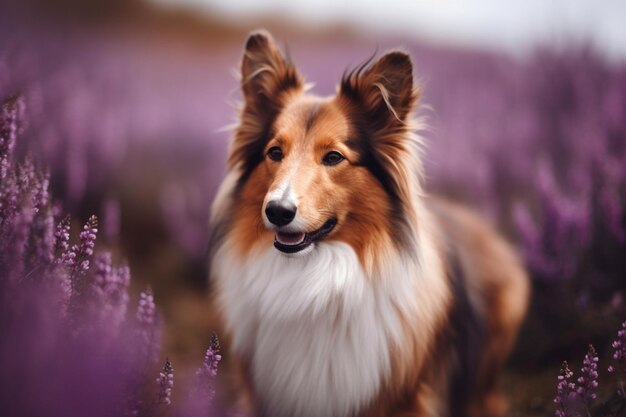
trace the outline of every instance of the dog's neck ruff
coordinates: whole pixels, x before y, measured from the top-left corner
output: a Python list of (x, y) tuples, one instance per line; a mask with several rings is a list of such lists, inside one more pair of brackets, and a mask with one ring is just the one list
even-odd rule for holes
[(215, 275), (218, 280), (221, 307), (233, 336), (234, 349), (249, 361), (257, 399), (264, 415), (279, 417), (342, 417), (356, 414), (375, 398), (391, 371), (391, 349), (402, 345), (402, 318), (414, 305), (415, 283), (407, 269), (399, 262), (389, 267), (385, 277), (366, 277), (355, 252), (349, 245), (337, 242), (319, 242), (311, 253), (300, 257), (288, 257), (273, 248), (258, 252), (243, 260), (238, 258), (227, 241), (214, 256)]

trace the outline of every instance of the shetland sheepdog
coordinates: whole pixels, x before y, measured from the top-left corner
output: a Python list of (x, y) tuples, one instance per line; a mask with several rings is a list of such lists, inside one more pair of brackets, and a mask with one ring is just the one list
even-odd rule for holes
[(212, 208), (210, 253), (212, 289), (227, 333), (231, 360), (237, 361), (249, 415), (273, 417), (422, 416), (503, 416), (506, 403), (496, 388), (496, 378), (511, 350), (527, 307), (529, 288), (527, 275), (510, 245), (466, 208), (426, 195), (422, 189), (419, 129), (412, 114), (419, 98), (410, 57), (402, 51), (392, 51), (345, 74), (332, 98), (312, 95), (300, 74), (267, 32), (255, 32), (247, 39), (241, 65), (241, 85), (244, 101), (229, 152), (227, 173)]

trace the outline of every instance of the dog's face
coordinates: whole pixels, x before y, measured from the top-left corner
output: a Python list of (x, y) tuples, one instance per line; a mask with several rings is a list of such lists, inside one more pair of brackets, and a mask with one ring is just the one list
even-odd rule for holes
[[(416, 100), (412, 79), (412, 66), (408, 56), (400, 52), (389, 53), (371, 65), (361, 67), (344, 77), (337, 95), (329, 98), (319, 98), (306, 93), (303, 81), (296, 69), (282, 55), (269, 35), (257, 32), (248, 39), (242, 63), (242, 86), (245, 102), (229, 161), (231, 167), (242, 171), (236, 189), (236, 227), (249, 248), (256, 243), (272, 245), (284, 254), (306, 254), (313, 250), (316, 243), (325, 240), (340, 240), (349, 244), (361, 255), (374, 248), (366, 242), (378, 241), (387, 244), (402, 233), (393, 230), (403, 223), (405, 200), (408, 194), (406, 176), (415, 174), (406, 172), (402, 162), (409, 150), (410, 133), (407, 118)], [(250, 233), (258, 230), (257, 239), (250, 239)]]
[(348, 216), (351, 203), (350, 183), (359, 183), (358, 178), (364, 174), (355, 164), (358, 155), (347, 144), (350, 126), (347, 119), (335, 101), (322, 101), (300, 96), (289, 101), (277, 116), (272, 128), (273, 134), (264, 148), (262, 167), (267, 178), (261, 216), (267, 229), (275, 231), (275, 248), (286, 253), (304, 253), (313, 248), (314, 243), (340, 231)]

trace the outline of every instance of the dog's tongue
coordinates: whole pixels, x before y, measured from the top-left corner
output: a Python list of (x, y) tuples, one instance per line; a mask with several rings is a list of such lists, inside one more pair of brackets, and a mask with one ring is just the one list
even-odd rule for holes
[(276, 233), (276, 240), (280, 243), (284, 245), (295, 245), (299, 244), (304, 241), (305, 237), (305, 233)]

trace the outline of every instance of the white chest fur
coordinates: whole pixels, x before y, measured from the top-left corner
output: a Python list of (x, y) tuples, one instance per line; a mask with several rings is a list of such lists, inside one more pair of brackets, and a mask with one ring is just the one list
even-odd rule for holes
[(351, 415), (372, 400), (390, 373), (390, 350), (393, 345), (403, 343), (399, 312), (411, 307), (415, 301), (409, 299), (415, 292), (405, 270), (393, 281), (366, 279), (355, 252), (346, 243), (319, 243), (312, 253), (301, 257), (287, 257), (272, 247), (245, 260), (234, 258), (228, 244), (223, 245), (214, 258), (214, 271), (219, 287), (219, 300), (233, 337), (234, 348), (250, 360), (254, 386), (266, 414), (277, 417), (310, 416), (338, 417)]

